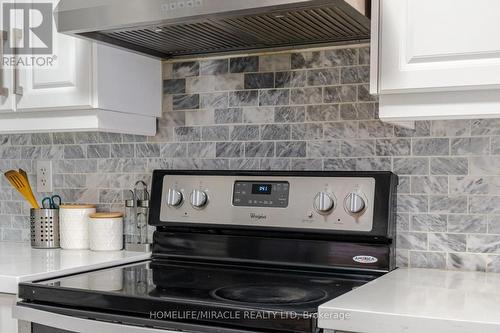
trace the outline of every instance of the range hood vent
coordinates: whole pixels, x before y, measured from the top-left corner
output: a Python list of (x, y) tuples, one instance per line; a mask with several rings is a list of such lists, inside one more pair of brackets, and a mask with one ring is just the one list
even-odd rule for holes
[[(365, 14), (366, 1), (322, 0), (184, 0), (176, 1), (150, 0), (61, 0), (56, 10), (55, 16), (59, 32), (70, 34), (103, 42), (161, 58), (168, 58), (258, 50), (291, 48), (299, 46), (314, 46), (370, 39), (370, 21)], [(357, 4), (355, 9), (349, 2)]]

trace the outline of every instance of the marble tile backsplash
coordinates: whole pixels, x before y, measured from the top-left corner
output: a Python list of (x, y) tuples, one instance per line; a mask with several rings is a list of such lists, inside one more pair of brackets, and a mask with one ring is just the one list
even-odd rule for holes
[[(36, 160), (52, 160), (54, 164), (54, 182), (56, 191), (68, 202), (98, 203), (103, 210), (121, 210), (128, 189), (139, 179), (150, 182), (150, 173), (154, 168), (181, 169), (325, 170), (392, 170), (399, 175), (397, 256), (399, 266), (441, 268), (500, 272), (500, 119), (432, 121), (419, 121), (413, 130), (380, 122), (377, 118), (377, 99), (369, 94), (369, 50), (366, 44), (322, 50), (214, 59), (202, 59), (164, 64), (164, 113), (158, 124), (158, 134), (154, 137), (101, 133), (65, 133), (0, 135), (0, 169), (23, 168), (31, 174)], [(29, 241), (28, 207), (3, 178), (0, 182), (0, 239), (4, 241)]]

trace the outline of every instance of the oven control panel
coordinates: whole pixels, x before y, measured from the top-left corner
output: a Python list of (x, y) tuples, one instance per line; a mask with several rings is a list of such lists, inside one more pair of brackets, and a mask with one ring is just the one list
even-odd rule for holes
[(160, 220), (164, 223), (186, 223), (291, 228), (354, 231), (371, 231), (373, 226), (375, 186), (375, 179), (368, 177), (284, 177), (287, 179), (271, 176), (248, 177), (234, 176), (202, 176), (168, 175), (163, 178), (162, 195), (162, 204), (160, 210)]

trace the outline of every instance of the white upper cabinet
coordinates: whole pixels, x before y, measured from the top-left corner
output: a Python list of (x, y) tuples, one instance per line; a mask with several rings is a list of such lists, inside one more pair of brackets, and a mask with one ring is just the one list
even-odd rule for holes
[(375, 0), (371, 2), (373, 7), (372, 24), (372, 93), (380, 95), (381, 111), (381, 118), (392, 119), (456, 118), (500, 116), (499, 97), (493, 97), (499, 93), (500, 85), (500, 21), (500, 0)]
[(40, 110), (51, 109), (49, 110), (65, 109), (92, 108), (92, 43), (54, 32), (55, 47), (54, 52), (57, 58), (54, 62), (55, 66), (52, 68), (38, 67), (29, 67), (19, 71), (19, 84), (23, 92), (18, 95), (18, 100), (17, 107), (18, 111)]
[[(0, 133), (63, 131), (103, 131), (147, 135), (156, 135), (156, 118), (162, 115), (162, 72), (160, 60), (58, 33), (54, 24), (52, 40), (53, 49), (51, 55), (25, 54), (6, 54), (7, 58), (16, 57), (20, 60), (41, 58), (46, 60), (44, 66), (10, 66), (0, 69)], [(8, 39), (7, 43), (17, 36), (16, 32), (22, 31), (24, 19), (20, 19), (22, 11), (18, 11), (12, 16), (15, 22), (4, 35)], [(33, 33), (28, 36), (17, 37), (16, 42), (25, 47), (28, 43), (24, 38), (28, 38), (31, 46), (39, 43), (38, 36)], [(35, 12), (25, 16), (36, 22), (30, 22), (30, 26), (37, 26), (38, 14)], [(46, 3), (51, 1), (30, 0), (30, 3)], [(19, 6), (25, 6), (26, 1), (19, 1)], [(59, 0), (52, 0), (55, 9)], [(48, 64), (48, 58), (52, 58), (52, 65)], [(48, 18), (53, 21), (52, 14)], [(1, 43), (2, 47), (8, 44)]]
[(500, 87), (500, 27), (500, 0), (381, 0), (380, 41), (380, 93), (436, 91), (440, 90), (449, 91), (468, 89), (488, 89)]

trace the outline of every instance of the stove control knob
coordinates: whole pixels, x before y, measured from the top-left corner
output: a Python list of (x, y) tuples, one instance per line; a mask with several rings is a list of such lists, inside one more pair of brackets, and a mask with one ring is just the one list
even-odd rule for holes
[(316, 196), (314, 200), (314, 207), (317, 212), (321, 214), (327, 214), (331, 212), (334, 208), (335, 205), (334, 200), (331, 195), (325, 192), (321, 192), (316, 195)]
[(191, 194), (191, 205), (195, 208), (201, 209), (202, 208), (206, 206), (208, 202), (208, 197), (206, 193), (204, 191), (200, 190), (194, 190)]
[(171, 188), (168, 190), (167, 201), (168, 206), (173, 207), (178, 207), (182, 204), (183, 198), (183, 196), (181, 192), (175, 189)]
[(348, 213), (353, 214), (359, 214), (363, 212), (365, 210), (366, 206), (365, 200), (360, 195), (355, 193), (351, 193), (346, 197), (345, 202), (345, 208)]

